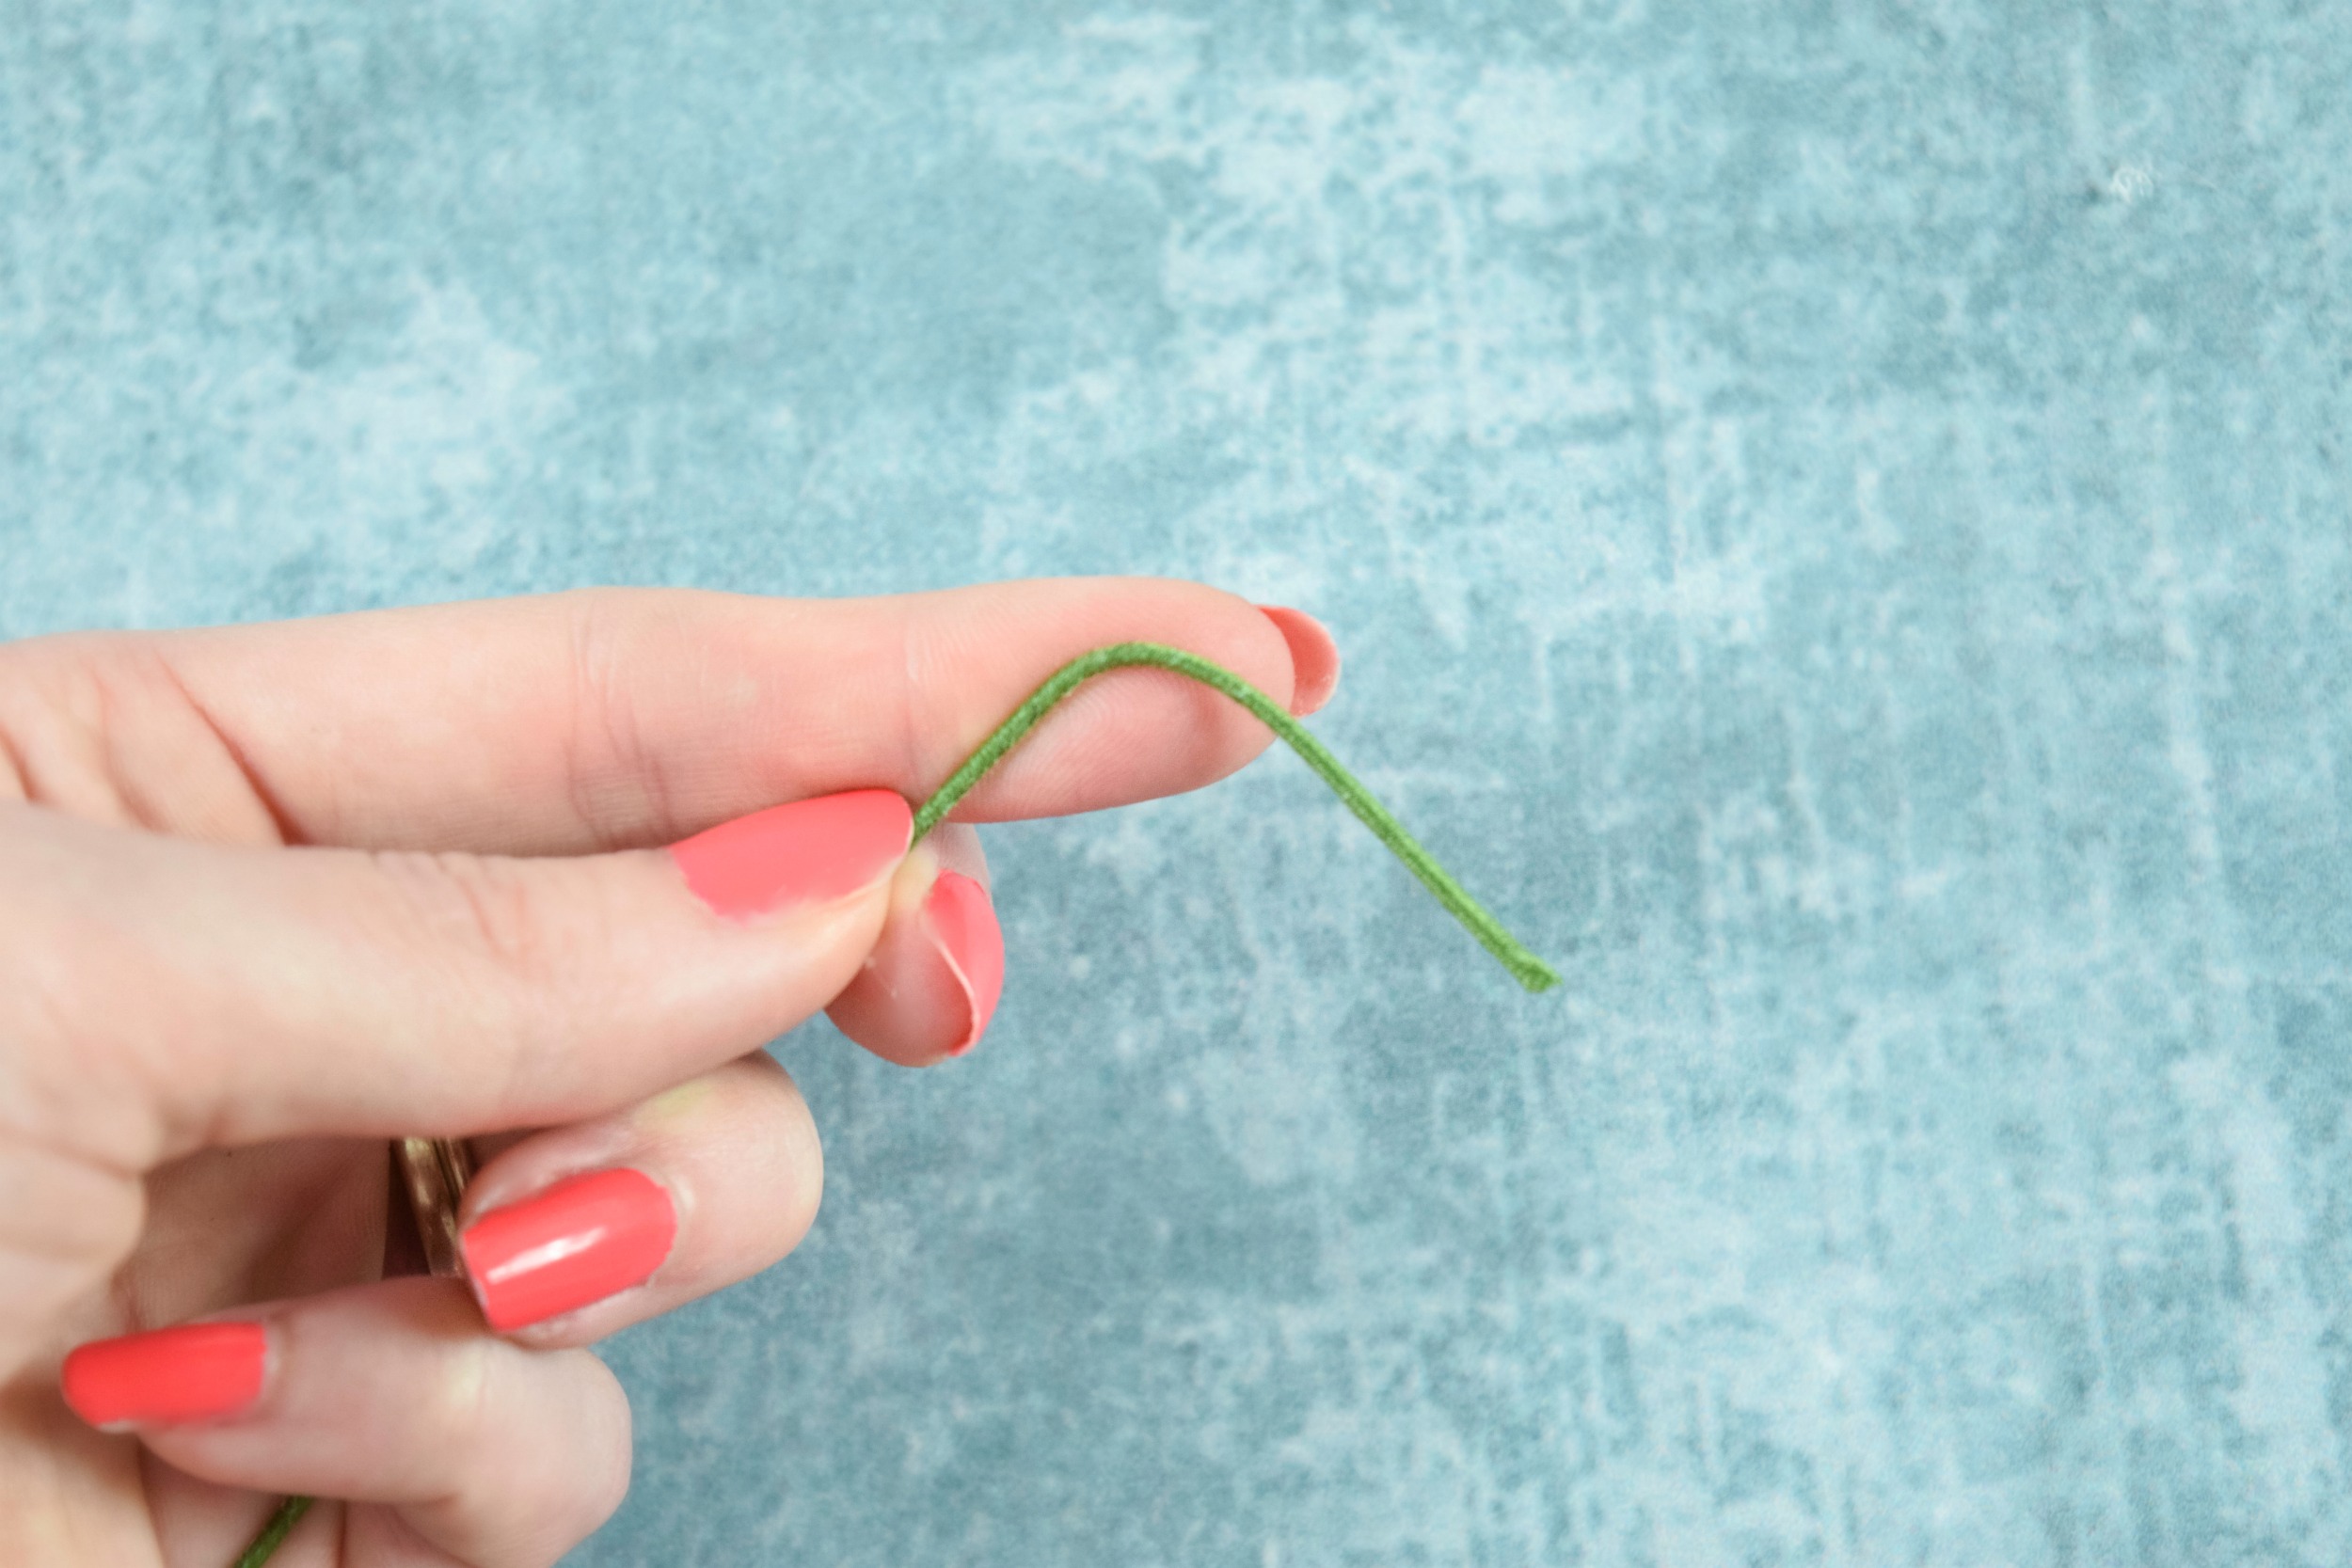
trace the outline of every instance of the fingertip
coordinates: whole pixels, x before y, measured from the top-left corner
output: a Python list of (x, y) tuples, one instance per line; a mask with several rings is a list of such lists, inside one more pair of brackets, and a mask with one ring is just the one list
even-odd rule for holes
[(1334, 639), (1324, 625), (1304, 611), (1280, 606), (1258, 605), (1258, 609), (1280, 630), (1294, 665), (1294, 683), (1289, 710), (1296, 717), (1309, 716), (1326, 705), (1335, 689), (1341, 671), (1341, 659)]
[(850, 1039), (894, 1064), (913, 1068), (931, 1067), (972, 1049), (992, 1020), (1004, 978), (1003, 942), (977, 840), (968, 827), (944, 823), (935, 839), (917, 847), (898, 871), (884, 928), (855, 977), (827, 1006), (832, 1021)]
[(992, 1021), (1001, 994), (1005, 970), (1005, 954), (1001, 927), (987, 889), (962, 873), (942, 869), (926, 898), (922, 917), (928, 937), (964, 995), (966, 1023), (957, 1041), (946, 1049), (949, 1056), (963, 1055), (975, 1047)]

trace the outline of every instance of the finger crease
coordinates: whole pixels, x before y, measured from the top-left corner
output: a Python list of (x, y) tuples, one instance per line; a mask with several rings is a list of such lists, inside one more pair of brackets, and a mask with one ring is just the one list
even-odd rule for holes
[(154, 659), (156, 670), (201, 724), (271, 822), (272, 830), (281, 844), (298, 843), (299, 835), (293, 830), (291, 814), (229, 729), (219, 722), (166, 656), (159, 653)]
[(25, 770), (5, 724), (0, 726), (0, 787), (14, 799), (21, 800), (29, 799)]

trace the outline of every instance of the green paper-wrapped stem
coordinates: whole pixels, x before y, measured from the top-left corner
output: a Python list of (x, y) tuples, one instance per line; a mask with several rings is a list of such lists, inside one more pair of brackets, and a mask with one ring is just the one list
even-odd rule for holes
[(1248, 709), (1289, 745), (1471, 934), (1531, 992), (1540, 992), (1558, 983), (1558, 973), (1520, 942), (1441, 867), (1435, 859), (1323, 745), (1279, 703), (1239, 676), (1210, 660), (1171, 646), (1136, 641), (1104, 647), (1072, 660), (1033, 691), (915, 812), (913, 835), (918, 842), (1066, 696), (1090, 676), (1117, 668), (1145, 666), (1169, 670), (1207, 685)]
[(312, 1506), (314, 1499), (305, 1495), (286, 1497), (232, 1568), (260, 1568), (269, 1560), (286, 1538)]

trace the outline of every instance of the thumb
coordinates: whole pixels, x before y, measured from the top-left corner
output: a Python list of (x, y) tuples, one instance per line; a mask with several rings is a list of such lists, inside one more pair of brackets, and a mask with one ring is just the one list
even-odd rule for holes
[(50, 1136), (121, 1165), (142, 1168), (192, 1148), (306, 1133), (454, 1135), (593, 1117), (744, 1053), (821, 1008), (854, 974), (886, 917), (888, 881), (910, 844), (911, 811), (895, 792), (865, 789), (770, 808), (663, 848), (545, 860), (440, 853), (220, 847), (85, 823), (32, 807), (0, 807), (0, 1073), (29, 1069)]

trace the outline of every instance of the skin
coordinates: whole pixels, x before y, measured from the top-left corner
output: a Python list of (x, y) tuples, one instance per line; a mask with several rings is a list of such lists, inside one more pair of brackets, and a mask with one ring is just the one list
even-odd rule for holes
[[(1080, 690), (928, 840), (859, 894), (748, 924), (713, 919), (660, 847), (728, 818), (787, 800), (881, 785), (918, 801), (1045, 674), (1089, 647), (1138, 638), (1195, 648), (1305, 712), (1329, 695), (1338, 657), (1313, 622), (1188, 582), (1099, 578), (1013, 583), (867, 601), (793, 601), (670, 591), (601, 591), (209, 630), (50, 637), (0, 646), (0, 1561), (204, 1567), (230, 1562), (283, 1492), (326, 1496), (277, 1562), (526, 1566), (550, 1562), (610, 1516), (628, 1484), (627, 1400), (588, 1345), (777, 1262), (816, 1216), (822, 1158), (806, 1105), (761, 1045), (821, 1009), (867, 1050), (911, 1067), (940, 1061), (970, 1030), (968, 1002), (920, 918), (924, 895), (943, 864), (987, 881), (974, 822), (1083, 812), (1203, 786), (1245, 765), (1270, 736), (1216, 696), (1161, 671), (1116, 672)], [(675, 1249), (649, 1282), (510, 1337), (490, 1333), (464, 1283), (404, 1272), (404, 1236), (388, 1223), (388, 1136), (470, 1136), (486, 1162), (467, 1196), (466, 1218), (581, 1171), (630, 1165), (664, 1184), (679, 1212)], [(261, 1402), (227, 1419), (103, 1433), (80, 1423), (57, 1395), (58, 1363), (72, 1345), (233, 1308), (270, 1323), (274, 1360)]]

